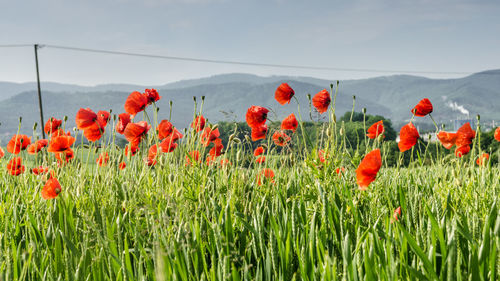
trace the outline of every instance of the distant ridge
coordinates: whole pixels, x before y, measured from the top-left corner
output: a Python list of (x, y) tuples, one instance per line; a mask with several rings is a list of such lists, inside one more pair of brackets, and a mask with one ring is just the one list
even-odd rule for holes
[[(123, 112), (123, 105), (126, 98), (133, 90), (142, 91), (146, 88), (158, 88), (162, 97), (158, 105), (161, 109), (159, 113), (162, 120), (169, 117), (169, 100), (173, 101), (172, 120), (178, 127), (187, 127), (192, 117), (194, 105), (193, 96), (197, 96), (199, 105), (201, 96), (205, 96), (204, 114), (211, 122), (224, 121), (243, 121), (246, 110), (249, 106), (256, 104), (272, 109), (271, 119), (278, 121), (290, 112), (296, 111), (297, 107), (294, 101), (289, 105), (281, 106), (274, 99), (274, 91), (280, 83), (287, 82), (292, 86), (301, 105), (303, 118), (309, 120), (309, 102), (307, 98), (308, 93), (312, 95), (323, 89), (329, 89), (329, 85), (335, 81), (305, 77), (277, 76), (263, 77), (251, 74), (231, 73), (196, 79), (185, 80), (158, 86), (146, 86), (126, 84), (115, 84), (97, 85), (92, 87), (46, 82), (42, 83), (45, 118), (69, 116), (68, 126), (74, 126), (74, 117), (79, 107), (89, 107), (95, 110), (111, 110), (117, 114)], [(396, 126), (408, 121), (410, 117), (410, 109), (422, 98), (429, 98), (434, 104), (433, 116), (438, 122), (448, 124), (455, 118), (474, 118), (477, 114), (481, 114), (481, 120), (485, 122), (493, 120), (500, 121), (500, 111), (497, 105), (500, 94), (500, 70), (488, 70), (458, 79), (431, 79), (423, 77), (407, 75), (384, 76), (366, 79), (341, 81), (337, 101), (337, 115), (352, 110), (354, 94), (356, 96), (355, 107), (356, 112), (366, 107), (369, 114), (379, 114), (391, 119)], [(34, 122), (38, 122), (39, 115), (34, 82), (20, 83), (0, 82), (0, 138), (13, 134), (17, 131), (19, 116), (23, 117), (22, 132), (31, 133)], [(427, 118), (417, 118), (416, 121), (431, 121)], [(312, 114), (313, 119), (317, 120), (317, 114)]]

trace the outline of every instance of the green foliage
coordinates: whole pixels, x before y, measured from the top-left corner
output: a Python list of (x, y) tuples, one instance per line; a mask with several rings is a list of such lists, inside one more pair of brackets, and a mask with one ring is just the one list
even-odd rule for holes
[[(439, 144), (420, 141), (409, 151), (400, 153), (388, 130), (386, 139), (365, 139), (366, 127), (384, 117), (376, 116), (345, 115), (337, 121), (331, 111), (324, 116), (330, 122), (302, 123), (295, 133), (287, 131), (291, 138), (290, 144), (282, 147), (274, 144), (271, 135), (279, 129), (279, 122), (269, 123), (268, 138), (257, 142), (250, 141), (250, 129), (243, 123), (218, 123), (224, 146), (223, 154), (211, 164), (206, 162), (211, 147), (200, 143), (201, 134), (190, 129), (173, 152), (159, 154), (153, 167), (145, 164), (149, 149), (158, 142), (154, 127), (142, 142), (136, 156), (124, 156), (121, 140), (113, 133), (106, 133), (99, 143), (74, 146), (75, 160), (58, 166), (53, 154), (43, 151), (35, 155), (20, 154), (27, 169), (41, 165), (51, 167), (63, 190), (55, 200), (44, 200), (39, 196), (48, 176), (26, 172), (16, 177), (0, 168), (0, 280), (358, 280), (498, 280), (500, 275), (500, 218), (498, 210), (500, 165), (491, 161), (480, 167), (475, 164), (476, 157), (485, 150), (498, 157), (498, 143), (492, 139), (492, 133), (484, 134), (479, 130), (468, 155), (458, 158)], [(366, 191), (358, 189), (356, 170), (364, 155), (374, 149), (381, 149), (382, 167)], [(266, 146), (265, 163), (256, 163), (253, 150), (258, 145)], [(109, 163), (102, 167), (96, 165), (97, 155), (105, 152), (109, 153)], [(271, 169), (275, 176), (271, 179), (262, 180), (264, 169)], [(195, 150), (200, 153), (200, 162), (186, 156)], [(128, 164), (124, 171), (117, 168), (122, 160)], [(0, 163), (3, 168), (12, 155), (7, 155)], [(318, 149), (323, 150), (324, 161), (320, 161)], [(387, 131), (392, 123), (383, 120)], [(401, 206), (401, 216), (393, 213)], [(227, 160), (230, 164), (222, 165), (220, 160)]]

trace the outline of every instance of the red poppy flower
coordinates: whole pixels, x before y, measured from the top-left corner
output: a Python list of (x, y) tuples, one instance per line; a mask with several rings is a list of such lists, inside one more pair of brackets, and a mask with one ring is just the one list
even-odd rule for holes
[(268, 179), (266, 180), (269, 182), (274, 183), (274, 177), (275, 175), (273, 170), (268, 168), (264, 168), (266, 169), (262, 169), (257, 176), (256, 182), (257, 180), (257, 185), (261, 186), (264, 182), (264, 180)]
[(379, 135), (383, 135), (384, 131), (385, 131), (382, 120), (379, 121), (375, 123), (371, 126), (369, 128), (367, 131), (367, 134), (368, 138), (373, 139), (377, 138)]
[(65, 132), (62, 128), (59, 128), (59, 129), (52, 131), (51, 138), (54, 138), (58, 136), (69, 136), (71, 135), (70, 131)]
[(401, 208), (400, 206), (396, 208), (393, 213), (393, 221), (390, 222), (396, 221), (399, 221), (399, 217), (401, 217)]
[(456, 139), (456, 133), (451, 133), (443, 131), (440, 131), (437, 135), (437, 137), (441, 143), (446, 149), (450, 149), (455, 143)]
[(74, 158), (74, 153), (72, 149), (70, 148), (62, 152), (59, 152), (55, 153), (55, 157), (58, 161), (59, 164), (62, 164), (67, 163)]
[(345, 173), (345, 168), (343, 167), (338, 167), (340, 168), (336, 168), (336, 173), (339, 175), (341, 175), (341, 173)]
[(27, 150), (29, 154), (35, 154), (39, 152), (43, 148), (47, 146), (48, 144), (48, 140), (44, 139), (39, 139), (41, 140), (38, 140), (34, 143), (30, 145), (29, 145)]
[(258, 156), (264, 153), (265, 150), (264, 147), (260, 146), (258, 147), (254, 150), (254, 156)]
[(106, 111), (101, 111), (103, 110), (99, 111), (98, 110), (97, 116), (97, 120), (102, 127), (106, 127), (107, 124), (110, 118), (110, 113)]
[(41, 192), (42, 198), (47, 200), (48, 199), (53, 199), (57, 197), (61, 191), (62, 189), (59, 181), (55, 178), (52, 177), (48, 179)]
[(281, 129), (284, 130), (291, 130), (294, 132), (295, 132), (298, 126), (298, 122), (294, 114), (292, 113), (282, 121), (281, 125)]
[(186, 162), (186, 166), (188, 166), (192, 165), (191, 161), (195, 162), (199, 162), (200, 154), (200, 152), (196, 150), (195, 150), (188, 153), (185, 158), (187, 163)]
[(40, 166), (38, 167), (32, 168), (31, 171), (34, 175), (39, 175), (47, 173), (49, 170), (49, 168), (48, 167)]
[(124, 147), (124, 150), (125, 156), (128, 156), (130, 152), (131, 156), (133, 156), (137, 153), (138, 149), (138, 146), (134, 146), (129, 144)]
[(62, 124), (62, 120), (57, 119), (53, 117), (51, 117), (46, 123), (44, 126), (44, 129), (45, 133), (50, 134), (51, 134), (51, 132), (55, 131), (60, 128), (60, 127)]
[(176, 141), (182, 138), (183, 138), (183, 134), (179, 132), (175, 127), (171, 135), (173, 141)]
[(382, 163), (380, 151), (379, 149), (375, 149), (367, 154), (361, 162), (356, 170), (356, 176), (358, 185), (360, 190), (366, 190), (369, 185), (376, 179), (377, 174), (381, 167)]
[(470, 146), (468, 145), (463, 145), (461, 146), (457, 146), (457, 147), (455, 151), (455, 155), (460, 158), (463, 156), (467, 155), (470, 151)]
[(286, 83), (282, 83), (277, 89), (275, 92), (275, 99), (282, 105), (286, 104), (287, 103), (289, 104), (291, 99), (294, 95), (295, 93), (293, 89)]
[(496, 141), (497, 140), (499, 143), (500, 141), (500, 127), (496, 128), (496, 129), (494, 133), (494, 137)]
[(91, 109), (87, 108), (86, 109), (80, 108), (81, 109), (77, 112), (75, 122), (78, 129), (83, 130), (93, 125), (97, 122), (97, 114), (92, 111)]
[(130, 94), (125, 103), (124, 108), (126, 112), (134, 116), (145, 109), (148, 103), (148, 97), (145, 97), (147, 96), (142, 94), (139, 92), (135, 91)]
[(213, 164), (214, 164), (215, 161), (217, 156), (213, 155), (208, 155), (206, 159), (206, 165), (209, 166)]
[(160, 147), (162, 151), (162, 152), (167, 153), (174, 151), (177, 146), (179, 145), (175, 142), (174, 138), (174, 134), (173, 134), (168, 137), (167, 137), (160, 143)]
[(331, 101), (330, 94), (326, 89), (324, 89), (316, 94), (312, 99), (312, 103), (319, 113), (321, 114), (327, 111)]
[(83, 132), (84, 136), (86, 137), (88, 141), (93, 142), (94, 142), (100, 139), (105, 132), (105, 128), (107, 124), (106, 115), (107, 112), (103, 111), (99, 111), (98, 116), (97, 122), (96, 122), (92, 125), (84, 129)]
[(25, 135), (14, 135), (8, 143), (7, 146), (7, 151), (13, 154), (19, 154), (21, 151), (26, 149), (31, 143), (31, 138)]
[(109, 160), (109, 156), (107, 152), (103, 153), (101, 153), (96, 161), (97, 164), (102, 167), (102, 166), (106, 166)]
[(419, 137), (420, 137), (418, 132), (414, 125), (412, 123), (408, 123), (408, 124), (402, 127), (400, 131), (400, 140), (398, 144), (398, 146), (401, 152), (403, 152), (408, 150), (414, 146), (417, 142)]
[(116, 128), (116, 130), (119, 134), (123, 134), (127, 125), (131, 122), (131, 119), (130, 114), (126, 113), (120, 113), (118, 117), (118, 121), (115, 128)]
[(273, 140), (275, 144), (279, 146), (283, 146), (287, 145), (287, 144), (291, 139), (290, 137), (283, 132), (279, 131), (276, 131), (273, 135)]
[(171, 122), (167, 120), (162, 120), (158, 126), (157, 128), (158, 136), (159, 140), (162, 140), (171, 134), (172, 134), (174, 128)]
[(246, 117), (246, 121), (249, 127), (252, 128), (261, 126), (265, 123), (267, 119), (267, 115), (269, 111), (268, 109), (260, 106), (252, 106), (247, 110)]
[(36, 154), (40, 151), (36, 149), (38, 148), (37, 147), (36, 144), (30, 144), (27, 149), (28, 154)]
[(217, 138), (217, 139), (213, 141), (214, 145), (210, 150), (209, 153), (211, 155), (220, 156), (222, 154), (222, 150), (224, 147), (224, 146), (221, 139)]
[(20, 175), (20, 174), (24, 173), (25, 169), (25, 167), (26, 166), (22, 165), (22, 161), (21, 157), (14, 157), (8, 162), (7, 166), (7, 170), (11, 175), (16, 176)]
[(71, 136), (57, 136), (59, 137), (52, 138), (47, 150), (49, 152), (55, 152), (53, 153), (62, 152), (68, 150), (72, 146), (75, 141), (75, 138)]
[(482, 153), (484, 154), (480, 155), (476, 161), (476, 164), (480, 166), (482, 166), (487, 162), (489, 158), (489, 154), (487, 153)]
[(260, 139), (264, 139), (266, 136), (266, 135), (268, 128), (266, 124), (264, 124), (259, 126), (251, 128), (251, 133), (252, 141), (256, 141)]
[(122, 170), (126, 168), (126, 163), (125, 162), (121, 162), (118, 167), (121, 171)]
[(200, 115), (196, 117), (191, 124), (191, 128), (195, 129), (198, 133), (199, 132), (205, 128), (206, 120), (202, 115)]
[(266, 159), (266, 158), (265, 156), (262, 156), (258, 157), (255, 161), (260, 164), (265, 163)]
[(158, 149), (156, 144), (155, 144), (151, 146), (148, 151), (148, 159), (156, 159), (158, 155)]
[(455, 143), (457, 147), (466, 145), (470, 145), (475, 137), (475, 132), (471, 127), (469, 123), (470, 122), (467, 122), (461, 127), (457, 130), (456, 135), (456, 139)]
[(146, 103), (150, 104), (154, 102), (156, 102), (161, 99), (161, 97), (156, 89), (145, 89), (145, 93), (144, 94), (146, 97), (148, 102)]
[(320, 161), (320, 162), (324, 163), (326, 161), (325, 156), (327, 156), (324, 151), (325, 150), (318, 150), (318, 157)]
[(139, 146), (139, 145), (142, 140), (147, 134), (151, 126), (146, 123), (148, 122), (142, 121), (135, 123), (129, 123), (126, 127), (124, 133), (125, 138), (129, 141), (132, 146)]
[(433, 112), (433, 108), (432, 104), (429, 99), (425, 98), (421, 100), (411, 111), (415, 116), (422, 117), (426, 116), (428, 114)]
[(0, 147), (0, 159), (2, 159), (5, 155), (5, 154), (4, 150)]
[(230, 166), (231, 166), (231, 162), (227, 159), (224, 158), (220, 160), (220, 163), (221, 167)]
[(214, 130), (208, 127), (205, 127), (201, 135), (201, 143), (205, 145), (203, 146), (208, 146), (211, 142), (216, 140), (220, 135), (219, 129), (217, 128)]

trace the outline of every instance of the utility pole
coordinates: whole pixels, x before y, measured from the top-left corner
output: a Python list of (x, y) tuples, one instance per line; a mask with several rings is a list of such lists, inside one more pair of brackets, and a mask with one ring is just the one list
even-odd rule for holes
[(34, 48), (36, 65), (37, 84), (38, 90), (39, 109), (40, 113), (41, 129), (43, 138), (45, 139), (44, 124), (45, 126), (43, 115), (42, 99), (41, 95), (41, 91), (39, 73), (38, 54), (38, 50), (39, 46), (38, 44), (34, 44)]

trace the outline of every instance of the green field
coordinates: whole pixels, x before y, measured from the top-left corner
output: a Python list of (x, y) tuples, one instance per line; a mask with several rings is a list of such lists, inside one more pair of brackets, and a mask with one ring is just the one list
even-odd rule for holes
[[(199, 135), (190, 130), (172, 153), (160, 153), (154, 166), (145, 165), (148, 148), (158, 140), (153, 128), (136, 156), (126, 156), (113, 143), (115, 131), (100, 140), (100, 150), (74, 147), (76, 157), (66, 165), (58, 165), (52, 153), (42, 151), (36, 157), (21, 151), (27, 171), (19, 176), (11, 176), (3, 167), (0, 171), (0, 280), (498, 280), (500, 275), (500, 219), (497, 205), (500, 192), (500, 167), (489, 162), (480, 167), (475, 162), (480, 152), (480, 129), (475, 137), (470, 154), (459, 159), (452, 154), (428, 154), (418, 148), (399, 154), (399, 163), (393, 167), (387, 164), (387, 146), (380, 138), (367, 143), (365, 150), (347, 151), (345, 135), (329, 112), (330, 121), (323, 126), (316, 141), (312, 143), (298, 129), (287, 148), (278, 147), (269, 139), (273, 132), (268, 132), (266, 162), (258, 164), (253, 161), (253, 141), (231, 136), (216, 164), (206, 165), (205, 159), (209, 149), (199, 144)], [(364, 192), (358, 189), (355, 170), (366, 153), (374, 148), (381, 148), (383, 164), (374, 182)], [(43, 200), (40, 194), (47, 176), (30, 174), (28, 169), (41, 164), (52, 168), (62, 187), (62, 192), (54, 200)], [(264, 168), (273, 169), (275, 177), (257, 185), (257, 177)], [(105, 151), (110, 155), (109, 163), (102, 167), (95, 164), (96, 154)], [(200, 150), (200, 163), (186, 165), (188, 152)], [(324, 163), (318, 160), (317, 149), (325, 149), (327, 156)], [(403, 154), (414, 156), (408, 165), (402, 165)], [(401, 215), (395, 221), (394, 210), (401, 206)], [(4, 168), (11, 156), (6, 155), (0, 162)], [(127, 161), (125, 170), (118, 169), (118, 162)], [(228, 160), (231, 164), (219, 165), (220, 158)], [(345, 173), (336, 174), (338, 167), (345, 167)]]

